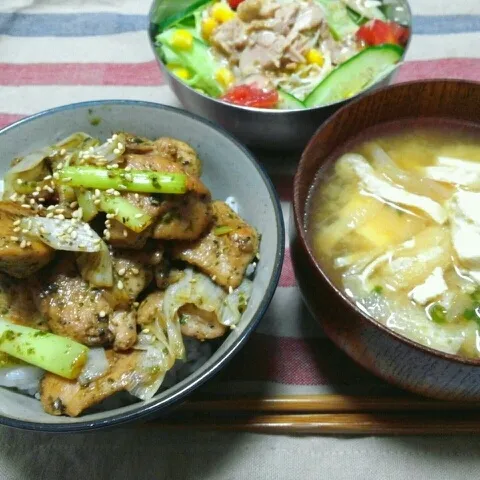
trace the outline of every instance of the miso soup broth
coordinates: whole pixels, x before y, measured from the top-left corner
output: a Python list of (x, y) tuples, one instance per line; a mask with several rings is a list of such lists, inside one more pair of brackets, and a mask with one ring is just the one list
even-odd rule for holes
[(464, 125), (403, 122), (401, 126), (389, 125), (366, 134), (349, 145), (327, 168), (320, 171), (311, 192), (306, 218), (306, 226), (310, 243), (317, 258), (331, 280), (365, 312), (394, 331), (414, 341), (437, 350), (470, 358), (480, 358), (480, 128)]

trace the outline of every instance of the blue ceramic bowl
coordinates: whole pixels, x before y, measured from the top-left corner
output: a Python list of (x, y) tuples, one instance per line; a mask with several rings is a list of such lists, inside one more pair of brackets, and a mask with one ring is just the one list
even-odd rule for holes
[(189, 377), (169, 389), (157, 394), (149, 401), (135, 403), (124, 407), (81, 416), (77, 418), (57, 417), (45, 414), (39, 401), (7, 389), (0, 388), (0, 424), (31, 430), (58, 432), (69, 432), (93, 430), (155, 417), (183, 399), (219, 371), (240, 349), (265, 313), (274, 293), (279, 279), (284, 253), (284, 228), (282, 214), (278, 198), (268, 177), (249, 152), (227, 133), (209, 122), (183, 111), (153, 103), (117, 100), (107, 100), (68, 105), (43, 112), (22, 120), (0, 131), (0, 141), (2, 152), (1, 177), (7, 169), (9, 160), (56, 141), (76, 131), (83, 131), (97, 137), (107, 138), (115, 131), (123, 130), (151, 138), (166, 136), (181, 139), (195, 148), (203, 162), (203, 180), (212, 192), (213, 198), (222, 199), (234, 195), (240, 207), (240, 214), (262, 234), (260, 253), (261, 257), (254, 280), (253, 292), (246, 311), (236, 329), (231, 331), (208, 361)]

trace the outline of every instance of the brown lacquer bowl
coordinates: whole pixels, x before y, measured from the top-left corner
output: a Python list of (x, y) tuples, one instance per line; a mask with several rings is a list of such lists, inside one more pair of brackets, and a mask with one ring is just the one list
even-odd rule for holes
[(304, 299), (313, 315), (333, 342), (359, 364), (385, 380), (413, 392), (441, 399), (480, 401), (480, 359), (466, 359), (434, 350), (407, 339), (385, 327), (358, 309), (331, 281), (316, 260), (308, 243), (305, 227), (306, 204), (313, 180), (318, 171), (326, 166), (330, 157), (344, 145), (367, 129), (392, 121), (437, 119), (442, 122), (466, 122), (480, 126), (480, 83), (457, 81), (439, 80), (400, 84), (382, 89), (354, 101), (337, 112), (318, 130), (303, 153), (294, 181), (293, 213), (290, 227), (291, 249), (295, 273)]

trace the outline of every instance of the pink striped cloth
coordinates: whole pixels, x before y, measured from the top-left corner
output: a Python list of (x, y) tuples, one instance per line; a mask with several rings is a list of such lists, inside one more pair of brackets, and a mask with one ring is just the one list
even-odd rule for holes
[[(105, 98), (129, 98), (178, 105), (165, 83), (153, 57), (147, 38), (145, 27), (150, 0), (126, 0), (99, 2), (91, 0), (74, 0), (66, 2), (32, 0), (0, 3), (0, 126), (4, 126), (32, 113), (65, 103)], [(278, 289), (267, 314), (242, 351), (224, 371), (204, 388), (211, 393), (225, 394), (231, 392), (250, 395), (287, 394), (304, 394), (342, 392), (357, 394), (382, 391), (390, 388), (354, 364), (325, 338), (319, 326), (310, 318), (303, 305), (297, 288), (287, 244), (287, 251)], [(396, 81), (446, 77), (480, 80), (480, 52), (472, 47), (477, 44), (480, 27), (480, 5), (478, 0), (468, 0), (468, 15), (464, 15), (464, 7), (442, 0), (442, 16), (431, 15), (430, 0), (419, 0), (414, 7), (418, 14), (414, 28), (415, 35), (406, 63), (402, 66)], [(291, 196), (292, 171), (265, 160), (281, 198), (287, 226)]]

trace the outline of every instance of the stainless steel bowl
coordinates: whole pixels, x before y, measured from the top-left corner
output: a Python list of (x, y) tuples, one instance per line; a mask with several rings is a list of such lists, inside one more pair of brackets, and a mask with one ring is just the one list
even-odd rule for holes
[[(303, 148), (319, 126), (340, 108), (352, 100), (374, 89), (391, 83), (397, 71), (398, 67), (380, 82), (347, 100), (328, 105), (308, 109), (290, 110), (270, 110), (237, 106), (214, 99), (198, 92), (179, 80), (167, 69), (157, 54), (154, 43), (155, 31), (155, 21), (161, 21), (157, 14), (158, 8), (166, 0), (154, 0), (150, 13), (150, 21), (149, 38), (156, 57), (163, 74), (177, 97), (186, 109), (221, 125), (248, 146), (256, 148), (282, 150), (294, 150)], [(399, 21), (411, 28), (412, 18), (410, 7), (407, 0), (389, 0), (389, 19)], [(410, 44), (411, 35), (405, 49), (402, 61)], [(394, 7), (402, 7), (401, 13)]]

